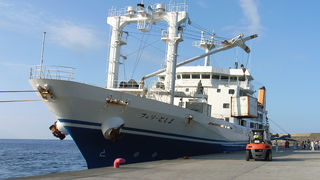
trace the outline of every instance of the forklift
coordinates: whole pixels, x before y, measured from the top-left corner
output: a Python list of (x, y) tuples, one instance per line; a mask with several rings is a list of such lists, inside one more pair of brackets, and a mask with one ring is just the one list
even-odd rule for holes
[(249, 139), (250, 143), (246, 145), (246, 161), (249, 161), (250, 159), (259, 160), (272, 161), (272, 149), (271, 142), (269, 136), (269, 135), (265, 129), (253, 129), (249, 134)]

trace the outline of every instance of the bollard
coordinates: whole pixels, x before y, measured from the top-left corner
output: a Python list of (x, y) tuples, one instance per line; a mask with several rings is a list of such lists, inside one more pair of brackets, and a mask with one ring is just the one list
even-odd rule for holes
[(125, 159), (121, 158), (117, 158), (116, 160), (115, 158), (114, 164), (114, 168), (119, 168), (120, 163), (124, 163), (127, 161)]

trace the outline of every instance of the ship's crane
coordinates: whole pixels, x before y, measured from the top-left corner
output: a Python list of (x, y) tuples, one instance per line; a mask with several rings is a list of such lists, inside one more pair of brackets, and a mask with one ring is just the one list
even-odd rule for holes
[[(242, 38), (243, 36), (243, 34), (241, 34), (237, 36), (227, 41), (227, 40), (222, 42), (223, 47), (221, 47), (217, 49), (201, 55), (200, 56), (196, 56), (192, 58), (186, 60), (179, 63), (177, 63), (176, 67), (177, 67), (190, 63), (194, 61), (210, 55), (215, 54), (219, 52), (227, 50), (238, 46), (244, 50), (248, 53), (250, 53), (250, 48), (244, 43), (247, 41), (255, 38), (259, 36), (256, 34)], [(166, 69), (161, 69), (155, 72), (154, 72), (142, 77), (141, 81), (145, 81), (144, 80), (157, 75), (166, 71)]]

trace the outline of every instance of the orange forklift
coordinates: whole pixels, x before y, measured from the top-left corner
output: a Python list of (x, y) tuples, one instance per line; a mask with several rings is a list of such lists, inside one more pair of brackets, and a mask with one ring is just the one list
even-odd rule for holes
[(265, 129), (253, 129), (249, 134), (249, 139), (250, 143), (246, 145), (246, 161), (249, 161), (250, 159), (259, 160), (272, 161), (272, 149), (271, 142), (269, 138), (269, 135)]

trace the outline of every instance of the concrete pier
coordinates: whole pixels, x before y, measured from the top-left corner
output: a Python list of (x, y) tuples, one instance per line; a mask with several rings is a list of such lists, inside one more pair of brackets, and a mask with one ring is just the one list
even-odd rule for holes
[(184, 159), (166, 160), (142, 163), (123, 165), (116, 169), (112, 167), (87, 170), (68, 172), (29, 177), (19, 178), (17, 179), (78, 179), (82, 180), (115, 179), (157, 179), (161, 180), (168, 179), (218, 179), (246, 179), (244, 180), (257, 179), (311, 179), (313, 180), (319, 178), (320, 164), (320, 151), (291, 150), (277, 152), (273, 151), (273, 161), (245, 161), (245, 152), (237, 152), (221, 154), (216, 154), (201, 156), (190, 157), (189, 159)]

